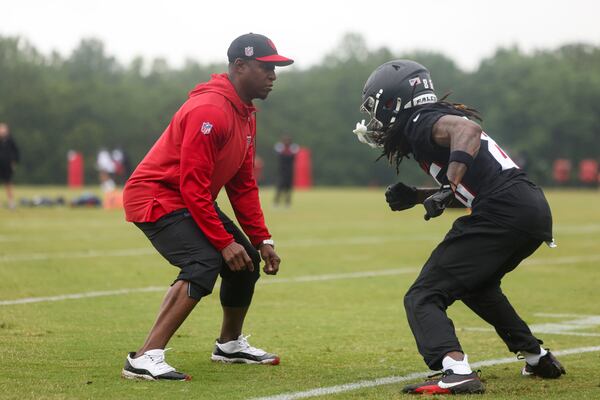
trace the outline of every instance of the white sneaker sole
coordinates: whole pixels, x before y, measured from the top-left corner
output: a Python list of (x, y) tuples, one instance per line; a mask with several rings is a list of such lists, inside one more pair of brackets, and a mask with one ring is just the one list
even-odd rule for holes
[(268, 359), (260, 361), (256, 361), (243, 358), (229, 358), (222, 356), (211, 354), (211, 360), (215, 362), (228, 363), (232, 363), (255, 364), (265, 364), (278, 365), (280, 360), (278, 357), (273, 359)]
[(155, 381), (156, 379), (149, 375), (137, 374), (133, 372), (122, 369), (121, 374), (122, 377), (126, 379), (137, 380), (142, 380)]

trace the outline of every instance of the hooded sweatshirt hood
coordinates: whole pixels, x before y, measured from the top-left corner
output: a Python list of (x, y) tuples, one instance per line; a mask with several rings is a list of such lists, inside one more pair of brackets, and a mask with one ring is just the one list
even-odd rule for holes
[(245, 104), (239, 96), (229, 78), (228, 73), (224, 73), (220, 74), (212, 74), (211, 78), (208, 82), (200, 83), (191, 91), (188, 93), (190, 98), (203, 94), (212, 92), (213, 93), (217, 93), (223, 96), (233, 105), (237, 112), (244, 116), (247, 116), (256, 111), (255, 107), (251, 104)]

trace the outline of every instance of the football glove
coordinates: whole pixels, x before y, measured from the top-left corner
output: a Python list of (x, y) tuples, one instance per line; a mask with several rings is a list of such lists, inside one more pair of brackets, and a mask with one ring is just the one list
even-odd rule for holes
[(401, 182), (396, 183), (396, 184), (388, 186), (385, 192), (386, 201), (392, 211), (399, 211), (408, 209), (413, 207), (417, 202), (417, 189), (414, 187), (405, 185)]
[(442, 185), (438, 191), (432, 195), (426, 198), (423, 202), (426, 212), (424, 218), (427, 222), (430, 218), (434, 218), (440, 216), (446, 208), (452, 201), (454, 197), (454, 193), (452, 190), (450, 185)]

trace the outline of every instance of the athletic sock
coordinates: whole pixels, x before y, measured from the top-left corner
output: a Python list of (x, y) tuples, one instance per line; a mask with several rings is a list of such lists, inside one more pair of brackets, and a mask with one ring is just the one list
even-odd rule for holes
[(547, 354), (547, 350), (541, 347), (540, 348), (540, 353), (538, 354), (522, 351), (520, 352), (523, 357), (525, 357), (526, 363), (532, 366), (537, 366), (541, 357), (545, 356)]
[(452, 370), (456, 374), (467, 375), (472, 373), (472, 370), (468, 362), (467, 354), (464, 354), (464, 359), (460, 361), (455, 360), (449, 356), (445, 356), (442, 361), (443, 371)]

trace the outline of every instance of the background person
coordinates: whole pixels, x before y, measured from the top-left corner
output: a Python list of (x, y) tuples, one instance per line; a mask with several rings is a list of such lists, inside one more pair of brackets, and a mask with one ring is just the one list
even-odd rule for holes
[(294, 166), (296, 156), (299, 150), (299, 146), (297, 144), (293, 143), (291, 137), (286, 135), (281, 138), (281, 141), (275, 144), (274, 149), (277, 154), (277, 178), (276, 191), (274, 199), (275, 206), (279, 205), (281, 200), (283, 199), (284, 205), (288, 208), (291, 204), (291, 199), (293, 184)]
[(128, 154), (122, 147), (114, 148), (110, 154), (115, 166), (115, 177), (120, 185), (127, 181), (131, 173), (131, 167)]
[[(157, 250), (172, 264), (180, 268), (180, 272), (166, 295), (156, 321), (143, 345), (136, 351), (128, 354), (122, 373), (125, 378), (189, 380), (191, 376), (177, 371), (165, 362), (164, 347), (201, 298), (210, 294), (219, 274), (222, 278), (220, 296), (223, 313), (222, 329), (211, 357), (212, 361), (263, 364), (279, 364), (279, 357), (251, 346), (242, 334), (243, 323), (252, 299), (259, 273), (260, 257), (265, 261), (265, 274), (277, 274), (280, 262), (264, 220), (253, 170), (256, 130), (255, 108), (252, 99), (266, 99), (276, 79), (275, 66), (288, 66), (294, 61), (278, 54), (273, 42), (263, 35), (250, 33), (236, 38), (228, 48), (229, 72), (213, 76), (209, 82), (200, 84), (191, 92), (189, 98), (175, 114), (170, 124), (133, 173), (124, 190), (124, 202), (127, 220), (135, 223), (147, 236)], [(248, 239), (218, 207), (215, 200), (224, 185), (238, 221)]]
[(10, 133), (8, 124), (4, 123), (0, 123), (0, 180), (5, 186), (7, 198), (7, 206), (12, 209), (16, 206), (13, 189), (13, 178), (14, 170), (19, 160), (19, 150), (11, 134)]
[(545, 241), (553, 244), (551, 211), (543, 193), (480, 126), (468, 118), (479, 118), (476, 111), (466, 106), (437, 99), (429, 72), (425, 67), (411, 60), (395, 60), (381, 65), (370, 75), (363, 89), (361, 110), (371, 118), (366, 125), (362, 121), (354, 131), (362, 142), (382, 149), (382, 155), (398, 167), (402, 160), (409, 155), (440, 184), (439, 190), (417, 189), (398, 182), (386, 190), (386, 199), (392, 211), (401, 211), (422, 202), (426, 210), (425, 219), (437, 217), (450, 205), (457, 202), (472, 208), (472, 213), (457, 219), (443, 241), (436, 247), (404, 299), (407, 317), (419, 351), (430, 369), (443, 371), (439, 377), (425, 382), (405, 386), (403, 392), (426, 394), (483, 393), (485, 389), (477, 374), (471, 368), (456, 335), (453, 323), (446, 314), (446, 308), (459, 299), (485, 321), (493, 326), (510, 351), (521, 354), (527, 363), (521, 373), (546, 378), (558, 378), (566, 371), (550, 352), (540, 346), (541, 342), (519, 316), (501, 290), (501, 279), (535, 251)]
[(116, 165), (109, 150), (105, 148), (103, 148), (98, 152), (96, 166), (99, 176), (99, 181), (103, 192), (111, 192), (115, 190), (116, 186), (114, 181), (114, 177), (116, 170)]

